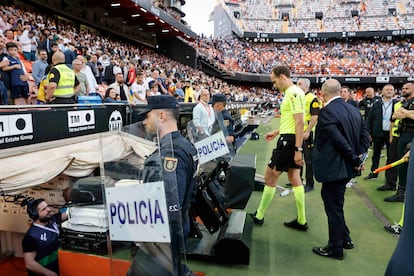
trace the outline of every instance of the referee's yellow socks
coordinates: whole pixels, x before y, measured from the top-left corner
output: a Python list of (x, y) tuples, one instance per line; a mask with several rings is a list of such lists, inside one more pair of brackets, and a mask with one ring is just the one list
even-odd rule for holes
[(298, 217), (297, 219), (299, 224), (303, 224), (302, 225), (306, 223), (305, 206), (305, 192), (304, 187), (303, 185), (299, 185), (301, 186), (292, 187), (296, 203)]
[(256, 217), (258, 219), (263, 219), (264, 217), (264, 215), (272, 200), (274, 196), (276, 189), (276, 187), (272, 187), (268, 186), (265, 185), (263, 190), (262, 197), (260, 202), (259, 207), (257, 210)]
[(405, 204), (404, 202), (402, 210), (402, 214), (399, 223), (398, 221), (398, 226), (399, 224), (402, 228), (403, 227), (404, 221)]

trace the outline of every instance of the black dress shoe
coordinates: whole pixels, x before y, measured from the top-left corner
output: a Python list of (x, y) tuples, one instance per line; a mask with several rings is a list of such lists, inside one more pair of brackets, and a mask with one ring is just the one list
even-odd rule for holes
[(401, 194), (396, 193), (395, 195), (388, 197), (384, 198), (384, 201), (389, 202), (404, 202), (404, 196), (399, 195)]
[(254, 223), (255, 224), (261, 226), (264, 224), (264, 217), (263, 219), (259, 219), (256, 217), (257, 211), (255, 213), (251, 214), (251, 213), (249, 214), (252, 219)]
[(346, 249), (353, 249), (355, 247), (353, 242), (351, 241), (345, 241), (343, 244), (343, 248)]
[(339, 260), (343, 260), (343, 253), (339, 252), (334, 252), (327, 247), (314, 247), (312, 251), (316, 254), (320, 256), (333, 258)]
[(287, 227), (295, 229), (302, 231), (306, 231), (308, 230), (308, 226), (307, 223), (303, 224), (298, 223), (297, 219), (293, 219), (295, 220), (288, 222), (284, 222), (284, 225)]
[(378, 179), (378, 174), (375, 174), (371, 172), (368, 176), (364, 177), (364, 180), (367, 180)]
[(308, 185), (310, 186), (306, 185), (304, 188), (305, 192), (306, 193), (310, 192), (314, 190), (314, 186)]
[(384, 185), (377, 188), (378, 191), (394, 191), (397, 189), (394, 187), (392, 187), (388, 185)]

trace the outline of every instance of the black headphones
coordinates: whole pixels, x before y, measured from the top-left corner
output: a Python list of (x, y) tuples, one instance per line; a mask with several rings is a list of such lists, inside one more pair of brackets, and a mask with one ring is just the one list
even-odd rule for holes
[(27, 212), (29, 216), (32, 220), (35, 220), (39, 218), (39, 215), (37, 210), (38, 206), (41, 202), (42, 202), (46, 200), (40, 198), (38, 199), (32, 199), (27, 202)]

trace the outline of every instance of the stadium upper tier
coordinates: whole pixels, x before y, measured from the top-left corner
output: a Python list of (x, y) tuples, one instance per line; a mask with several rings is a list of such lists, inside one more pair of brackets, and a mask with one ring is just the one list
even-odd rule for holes
[(246, 32), (283, 33), (339, 32), (348, 31), (356, 32), (361, 31), (393, 30), (414, 28), (414, 20), (412, 20), (414, 13), (414, 3), (409, 0), (386, 0), (382, 1), (372, 0), (365, 0), (361, 1), (355, 0), (299, 0), (295, 1), (289, 0), (248, 0), (242, 1), (234, 0), (232, 1), (223, 1), (228, 8), (231, 14), (231, 18)]
[(325, 75), (340, 76), (344, 75), (365, 76), (370, 75), (385, 76), (412, 76), (414, 72), (414, 45), (412, 39), (401, 39), (391, 42), (385, 42), (366, 40), (360, 40), (353, 42), (325, 42), (291, 43), (254, 43), (234, 38), (212, 40), (208, 39), (200, 39), (193, 44), (198, 48), (199, 54), (204, 56), (217, 66), (226, 71), (251, 73), (268, 74), (273, 67), (280, 64), (286, 64), (295, 75)]

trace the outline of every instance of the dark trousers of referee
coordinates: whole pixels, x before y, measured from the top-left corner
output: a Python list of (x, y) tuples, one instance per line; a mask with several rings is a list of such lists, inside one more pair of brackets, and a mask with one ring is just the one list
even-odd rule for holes
[(328, 218), (329, 236), (329, 240), (328, 245), (329, 249), (333, 252), (333, 254), (342, 256), (343, 252), (343, 247), (344, 243), (352, 241), (350, 237), (350, 232), (345, 222), (344, 211), (344, 198), (346, 186), (350, 179), (348, 178), (330, 182), (323, 182), (322, 184), (321, 195), (323, 200), (326, 213)]

